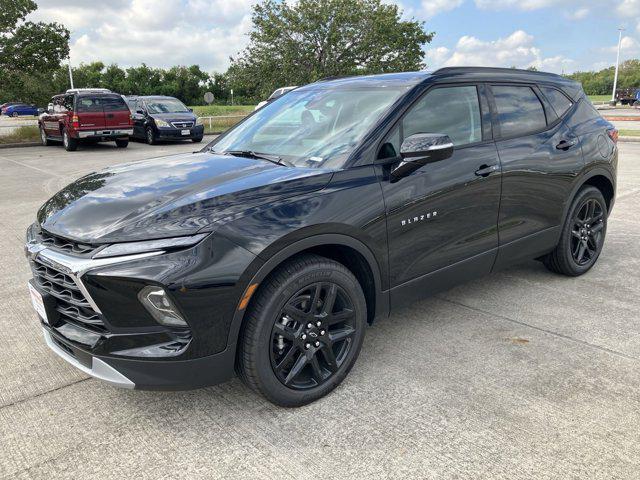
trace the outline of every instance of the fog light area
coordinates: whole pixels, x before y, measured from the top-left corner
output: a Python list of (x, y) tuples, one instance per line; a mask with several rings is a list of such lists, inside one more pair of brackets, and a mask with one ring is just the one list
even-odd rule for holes
[(159, 323), (165, 326), (174, 327), (186, 327), (187, 324), (180, 314), (175, 306), (163, 288), (155, 286), (147, 286), (142, 289), (138, 295), (139, 300), (154, 318)]

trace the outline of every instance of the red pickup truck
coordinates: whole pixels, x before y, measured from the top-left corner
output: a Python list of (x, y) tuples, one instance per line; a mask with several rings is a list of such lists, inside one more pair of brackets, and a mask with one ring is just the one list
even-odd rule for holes
[(47, 111), (40, 115), (38, 122), (43, 145), (48, 146), (55, 142), (62, 142), (67, 151), (75, 151), (80, 141), (86, 139), (97, 141), (115, 141), (118, 148), (126, 148), (129, 141), (129, 136), (133, 134), (133, 125), (130, 111), (122, 96), (104, 89), (72, 89), (63, 94), (54, 96), (48, 106)]

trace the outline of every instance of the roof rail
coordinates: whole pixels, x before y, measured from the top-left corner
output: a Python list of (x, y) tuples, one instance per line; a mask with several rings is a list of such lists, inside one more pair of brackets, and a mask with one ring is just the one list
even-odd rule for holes
[(434, 75), (438, 75), (458, 73), (501, 73), (506, 74), (539, 75), (560, 77), (560, 75), (554, 73), (531, 70), (513, 68), (495, 67), (485, 67), (463, 66), (457, 67), (444, 67), (437, 70), (432, 73)]
[(112, 93), (112, 91), (108, 89), (104, 88), (72, 88), (74, 89), (69, 89), (64, 93)]

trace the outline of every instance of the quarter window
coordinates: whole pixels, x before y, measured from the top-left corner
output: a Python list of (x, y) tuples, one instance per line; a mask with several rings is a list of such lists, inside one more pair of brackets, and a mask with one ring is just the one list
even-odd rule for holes
[(492, 90), (496, 105), (501, 134), (504, 137), (510, 137), (524, 135), (544, 129), (547, 126), (545, 112), (543, 106), (538, 97), (531, 87), (525, 86), (493, 86)]
[(565, 95), (555, 88), (540, 86), (540, 89), (555, 111), (559, 118), (561, 117), (570, 109), (573, 104)]
[(481, 141), (482, 137), (480, 108), (477, 90), (476, 86), (461, 86), (437, 88), (428, 92), (407, 114), (403, 120), (403, 138), (418, 133), (436, 133), (448, 135), (456, 146), (460, 146)]

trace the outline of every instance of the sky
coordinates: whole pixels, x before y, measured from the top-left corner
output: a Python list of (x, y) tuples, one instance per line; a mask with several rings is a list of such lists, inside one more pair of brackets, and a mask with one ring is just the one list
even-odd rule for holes
[[(624, 28), (621, 59), (640, 58), (640, 0), (403, 0), (399, 2), (383, 0), (387, 3), (395, 3), (402, 9), (404, 17), (426, 21), (426, 30), (436, 32), (433, 41), (425, 47), (425, 60), (428, 70), (455, 65), (536, 67), (541, 70), (559, 73), (603, 68), (615, 64), (619, 28)], [(251, 9), (256, 0), (37, 0), (38, 10), (29, 16), (30, 20), (59, 21), (71, 30), (71, 65), (99, 60), (125, 67), (143, 63), (155, 67), (198, 64), (208, 72), (223, 72), (228, 66), (230, 58), (246, 47), (251, 26)]]

